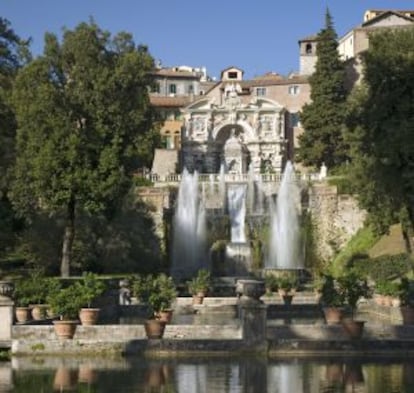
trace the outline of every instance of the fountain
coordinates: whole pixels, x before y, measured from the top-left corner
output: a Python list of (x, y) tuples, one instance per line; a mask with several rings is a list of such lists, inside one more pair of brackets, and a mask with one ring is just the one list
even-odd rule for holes
[(183, 278), (193, 276), (201, 267), (206, 267), (205, 254), (205, 214), (204, 207), (200, 200), (198, 182), (198, 173), (191, 174), (184, 168), (179, 188), (177, 204), (173, 222), (172, 262), (171, 273), (174, 277)]
[(227, 202), (231, 231), (230, 242), (226, 248), (226, 263), (228, 272), (233, 275), (244, 275), (248, 273), (251, 262), (251, 250), (249, 245), (246, 240), (245, 228), (246, 214), (246, 206), (247, 184), (236, 184), (234, 185), (228, 185), (227, 192)]
[(294, 270), (303, 269), (303, 262), (301, 254), (299, 222), (300, 206), (300, 191), (297, 184), (293, 165), (289, 160), (284, 171), (277, 198), (276, 206), (272, 205), (271, 220), (271, 225), (268, 257), (265, 264), (265, 269), (271, 269)]

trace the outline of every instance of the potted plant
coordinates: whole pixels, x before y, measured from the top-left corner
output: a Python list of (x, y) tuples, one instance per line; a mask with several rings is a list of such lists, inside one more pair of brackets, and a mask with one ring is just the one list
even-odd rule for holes
[(365, 321), (358, 321), (354, 319), (354, 315), (357, 303), (361, 297), (370, 297), (370, 288), (368, 287), (367, 280), (353, 271), (349, 271), (349, 272), (338, 278), (339, 288), (343, 295), (344, 303), (350, 308), (351, 314), (351, 318), (342, 318), (342, 324), (348, 335), (352, 338), (361, 338)]
[(79, 318), (82, 324), (88, 326), (96, 324), (99, 316), (100, 308), (92, 307), (92, 303), (105, 291), (106, 287), (105, 283), (101, 280), (94, 274), (90, 272), (83, 273), (82, 279), (75, 284), (82, 295), (81, 295), (84, 307), (81, 308), (79, 314)]
[(284, 304), (288, 305), (291, 304), (294, 295), (296, 291), (297, 285), (297, 278), (296, 273), (290, 272), (283, 272), (277, 279), (278, 291), (279, 295), (283, 298)]
[(193, 304), (202, 304), (205, 297), (209, 289), (211, 282), (211, 276), (210, 272), (206, 269), (199, 269), (196, 276), (191, 279), (188, 283), (188, 288), (189, 292), (193, 297)]
[(277, 278), (274, 274), (268, 273), (265, 277), (265, 286), (266, 294), (270, 297), (273, 293), (278, 291), (278, 282)]
[(172, 310), (172, 304), (177, 295), (176, 288), (173, 279), (165, 274), (161, 273), (148, 282), (148, 297), (147, 301), (150, 308), (151, 318), (145, 322), (145, 329), (148, 338), (161, 338), (163, 335), (166, 323), (170, 321)]
[(31, 290), (29, 290), (29, 284), (26, 280), (22, 278), (16, 281), (14, 290), (13, 297), (15, 304), (15, 317), (17, 322), (22, 323), (26, 322), (31, 319), (31, 309), (29, 306), (32, 300), (31, 295)]
[(414, 290), (411, 281), (404, 277), (401, 280), (399, 287), (399, 298), (401, 303), (400, 308), (403, 324), (408, 325), (414, 325), (414, 306), (413, 308)]
[(400, 283), (396, 281), (392, 281), (384, 279), (381, 279), (376, 282), (375, 286), (376, 300), (379, 305), (391, 307), (393, 304), (393, 299), (398, 298), (400, 290)]
[(35, 270), (30, 273), (29, 276), (20, 278), (17, 282), (14, 297), (15, 301), (18, 306), (15, 313), (20, 315), (15, 317), (19, 322), (21, 319), (23, 314), (31, 313), (31, 317), (35, 320), (41, 320), (46, 318), (46, 312), (48, 307), (46, 303), (46, 300), (48, 293), (54, 290), (55, 282), (52, 278), (46, 278), (41, 270)]
[(54, 294), (50, 294), (48, 298), (48, 302), (54, 314), (60, 318), (57, 320), (53, 321), (56, 335), (61, 339), (72, 339), (75, 333), (77, 324), (79, 323), (78, 319), (79, 311), (84, 302), (79, 286), (73, 284), (60, 290)]
[(321, 297), (320, 302), (325, 318), (327, 324), (333, 324), (340, 323), (342, 319), (344, 311), (344, 295), (339, 289), (338, 284), (333, 276), (328, 274), (322, 276)]

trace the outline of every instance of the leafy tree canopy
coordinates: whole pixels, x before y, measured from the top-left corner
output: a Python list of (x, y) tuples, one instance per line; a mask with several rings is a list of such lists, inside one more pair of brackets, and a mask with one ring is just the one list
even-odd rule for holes
[(15, 238), (14, 232), (19, 225), (15, 217), (8, 199), (7, 194), (9, 179), (7, 175), (9, 168), (13, 165), (16, 124), (14, 113), (10, 104), (10, 97), (15, 75), (24, 62), (30, 60), (30, 56), (28, 50), (29, 41), (23, 41), (12, 29), (9, 21), (0, 17), (0, 254), (7, 252), (12, 248)]
[(370, 214), (371, 221), (375, 224), (378, 231), (385, 232), (391, 223), (402, 222), (405, 230), (412, 229), (414, 218), (413, 210), (414, 202), (414, 36), (414, 28), (383, 31), (370, 35), (370, 46), (367, 52), (363, 55), (364, 79), (362, 86), (352, 93), (349, 102), (349, 111), (347, 115), (347, 123), (349, 130), (347, 136), (350, 146), (353, 169), (350, 173), (358, 191), (361, 204)]
[(158, 134), (152, 127), (153, 115), (149, 105), (148, 89), (152, 82), (150, 72), (153, 67), (153, 59), (145, 46), (136, 46), (129, 33), (121, 33), (113, 37), (91, 21), (79, 24), (74, 30), (64, 30), (62, 42), (53, 34), (46, 33), (44, 53), (22, 69), (17, 76), (13, 96), (18, 123), (17, 142), (17, 156), (11, 197), (15, 207), (20, 214), (30, 217), (30, 212), (40, 210), (54, 214), (62, 212), (68, 217), (63, 241), (62, 274), (69, 275), (70, 257), (74, 236), (76, 210), (109, 213), (129, 187), (132, 173), (139, 166), (147, 164)]

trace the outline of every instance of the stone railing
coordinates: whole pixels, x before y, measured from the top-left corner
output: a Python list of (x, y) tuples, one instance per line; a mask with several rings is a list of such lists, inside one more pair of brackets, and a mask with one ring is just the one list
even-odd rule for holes
[[(201, 183), (218, 183), (222, 182), (229, 183), (247, 183), (251, 182), (274, 183), (280, 183), (282, 179), (282, 174), (260, 174), (238, 173), (230, 173), (226, 174), (199, 174), (198, 178)], [(159, 175), (155, 173), (151, 173), (146, 176), (148, 180), (154, 183), (162, 183), (173, 184), (181, 182), (182, 175), (180, 174)], [(312, 181), (319, 181), (323, 179), (319, 173), (308, 173), (306, 174), (296, 174), (295, 180), (299, 182), (306, 183)]]

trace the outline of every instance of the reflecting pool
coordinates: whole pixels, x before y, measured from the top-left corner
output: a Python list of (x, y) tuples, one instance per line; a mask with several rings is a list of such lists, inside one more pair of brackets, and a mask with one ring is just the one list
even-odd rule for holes
[(293, 358), (285, 359), (229, 358), (217, 357), (190, 359), (184, 358), (151, 360), (138, 357), (125, 359), (90, 358), (86, 359), (60, 358), (22, 358), (0, 363), (0, 392), (38, 393), (67, 391), (76, 392), (124, 393), (133, 392), (206, 393), (239, 393), (253, 392), (289, 393), (346, 392), (385, 393), (396, 392), (403, 393), (414, 392), (414, 358), (384, 358), (380, 359), (358, 358)]

